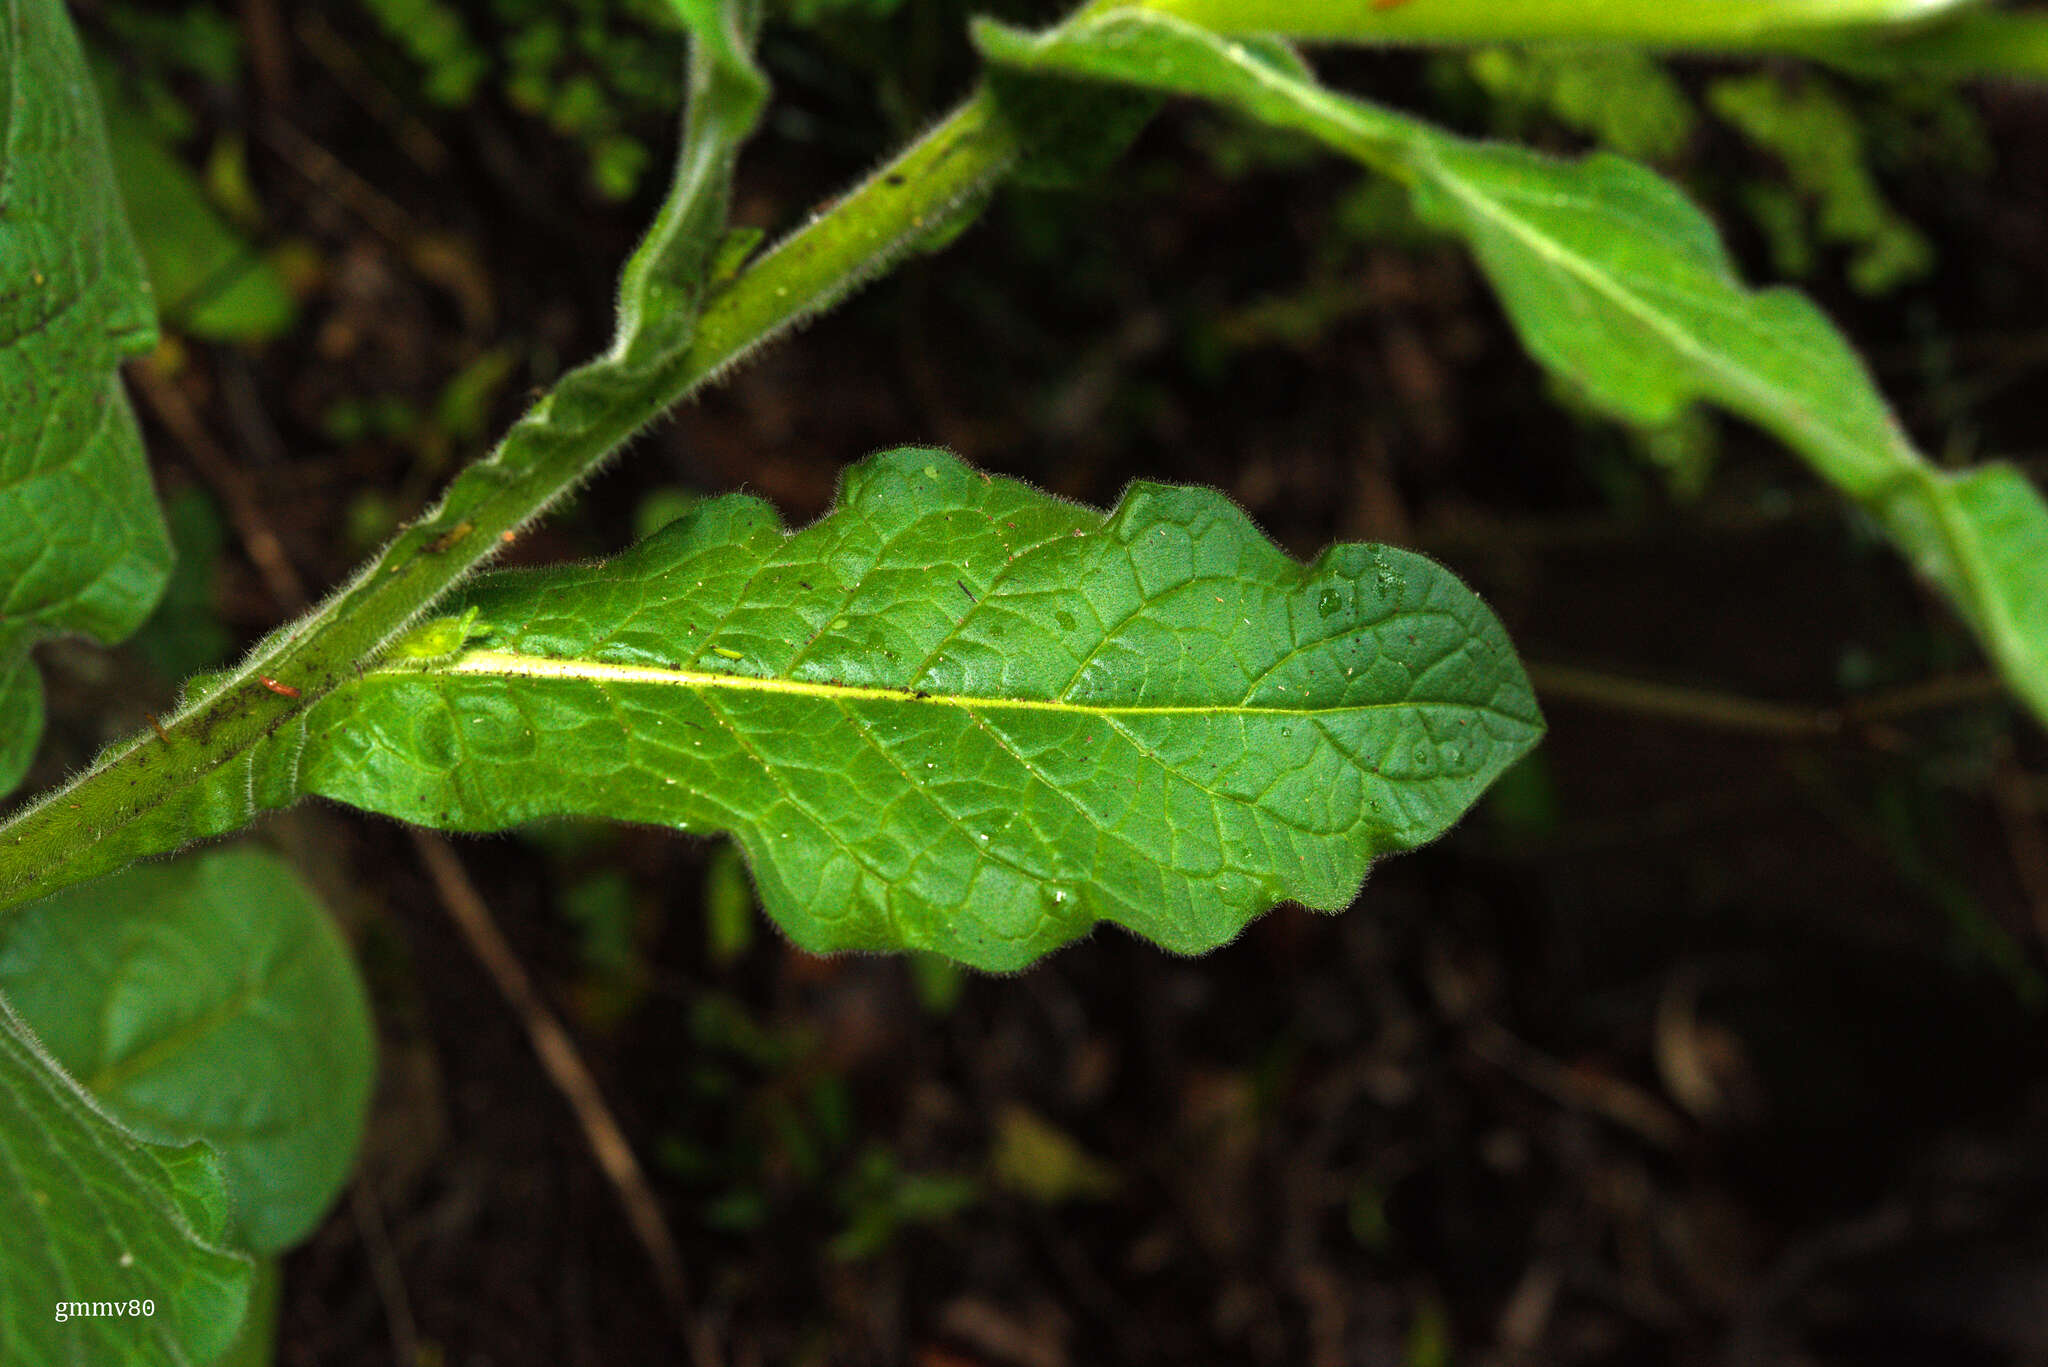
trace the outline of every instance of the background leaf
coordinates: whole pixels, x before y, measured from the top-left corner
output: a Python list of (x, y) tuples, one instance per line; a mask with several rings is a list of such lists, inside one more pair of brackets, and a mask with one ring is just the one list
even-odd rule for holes
[(259, 341), (286, 333), (296, 320), (296, 303), (279, 274), (209, 203), (195, 176), (158, 137), (145, 116), (121, 98), (114, 80), (95, 63), (95, 75), (114, 173), (165, 324), (178, 331), (206, 339)]
[[(0, 1277), (0, 1359), (15, 1367), (53, 1367), (81, 1363), (209, 1363), (228, 1347), (243, 1315), (251, 1281), (250, 1263), (220, 1246), (230, 1207), (219, 1163), (202, 1143), (166, 1147), (138, 1140), (110, 1118), (44, 1053), (27, 1025), (0, 999), (0, 1230), (5, 1230), (5, 1275)], [(153, 1300), (152, 1315), (54, 1317), (57, 1302), (127, 1302)]]
[[(1803, 199), (1813, 201), (1814, 232), (1821, 238), (1853, 248), (1847, 275), (1858, 290), (1875, 295), (1927, 274), (1933, 263), (1932, 247), (1910, 222), (1887, 204), (1871, 170), (1861, 128), (1851, 110), (1821, 76), (1810, 72), (1796, 84), (1773, 72), (1716, 80), (1706, 95), (1714, 109), (1755, 144), (1771, 151), (1784, 165), (1792, 187), (1785, 193), (1793, 213), (1804, 216)], [(1799, 274), (1799, 262), (1782, 245), (1776, 253), (1780, 274)], [(1760, 223), (1770, 223), (1769, 213), (1758, 215)]]
[(1180, 953), (1212, 949), (1282, 897), (1332, 911), (1351, 901), (1373, 857), (1437, 837), (1542, 731), (1532, 694), (1496, 620), (1454, 577), (1420, 556), (1378, 547), (1338, 546), (1305, 567), (1286, 558), (1214, 491), (1136, 484), (1108, 516), (980, 475), (940, 452), (904, 449), (850, 469), (836, 513), (792, 536), (753, 498), (711, 500), (619, 560), (592, 568), (489, 576), (467, 598), (476, 619), (426, 627), (388, 663), (307, 710), (301, 739), (280, 735), (253, 774), (259, 800), (306, 791), (433, 826), (484, 831), (563, 812), (735, 833), (748, 853), (767, 911), (807, 950), (927, 948), (988, 969), (1015, 969), (1108, 918)]
[(151, 347), (156, 329), (148, 288), (115, 191), (98, 115), (74, 34), (59, 0), (22, 0), (0, 31), (0, 354), (0, 680), (9, 707), (0, 713), (0, 793), (17, 783), (34, 749), (41, 714), (36, 675), (18, 663), (37, 639), (76, 630), (111, 644), (139, 626), (162, 589), (172, 559), (133, 417), (114, 371), (122, 359)]
[(205, 1139), (218, 1151), (234, 1192), (236, 1233), (257, 1251), (277, 1251), (299, 1240), (316, 1225), (344, 1181), (360, 1137), (374, 1071), (374, 1038), (363, 991), (347, 947), (316, 901), (281, 860), (259, 849), (229, 849), (134, 868), (33, 904), (13, 923), (0, 947), (0, 987), (59, 1062), (125, 1124), (147, 1138), (168, 1142)]
[(31, 761), (43, 726), (44, 700), (34, 661), (25, 649), (10, 659), (0, 653), (0, 718), (8, 719), (0, 727), (0, 794), (17, 781)]
[(1269, 40), (1234, 42), (1165, 16), (1123, 10), (1081, 20), (1037, 37), (983, 23), (976, 39), (995, 60), (1214, 99), (1264, 122), (1304, 132), (1407, 183), (1420, 218), (1463, 239), (1475, 253), (1531, 353), (1602, 408), (1639, 425), (1665, 425), (1702, 399), (1748, 419), (1790, 445), (1822, 476), (1877, 518), (1916, 567), (1946, 592), (2019, 695), (2048, 723), (2048, 503), (2010, 466), (1955, 473), (1933, 467), (1912, 447), (1855, 352), (1814, 304), (1793, 291), (1745, 289), (1711, 224), (1670, 182), (1631, 162), (1603, 153), (1570, 162), (1499, 144), (1472, 142), (1319, 86), (1285, 47)]
[(271, 1257), (256, 1260), (248, 1308), (239, 1331), (227, 1350), (213, 1362), (212, 1367), (273, 1367), (277, 1360), (278, 1325), (283, 1291), (282, 1269), (278, 1258)]

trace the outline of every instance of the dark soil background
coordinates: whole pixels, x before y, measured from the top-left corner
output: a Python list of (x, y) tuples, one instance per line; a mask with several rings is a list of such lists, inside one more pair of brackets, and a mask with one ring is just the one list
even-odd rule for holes
[[(454, 846), (492, 914), (572, 1035), (650, 1175), (689, 1272), (687, 1305), (667, 1299), (582, 1131), (398, 827), (335, 809), (301, 810), (262, 829), (315, 879), (357, 942), (380, 1012), (383, 1076), (357, 1186), (286, 1266), (279, 1361), (292, 1367), (602, 1365), (688, 1361), (691, 1341), (744, 1364), (2019, 1364), (2048, 1358), (2048, 742), (1989, 683), (1965, 633), (1883, 545), (1787, 455), (1732, 424), (1716, 429), (1703, 490), (1683, 495), (1617, 431), (1561, 407), (1458, 252), (1358, 219), (1355, 172), (1176, 106), (1097, 184), (1006, 193), (977, 228), (756, 359), (644, 437), (507, 562), (603, 556), (690, 494), (752, 489), (802, 523), (826, 509), (841, 468), (879, 447), (922, 442), (1099, 505), (1136, 477), (1220, 485), (1298, 556), (1338, 539), (1386, 539), (1430, 552), (1488, 596), (1533, 668), (1553, 729), (1542, 750), (1438, 846), (1382, 864), (1354, 909), (1333, 918), (1282, 907), (1217, 954), (1183, 961), (1108, 928), (1014, 978), (964, 977), (900, 959), (807, 957), (734, 913), (736, 865), (715, 845), (650, 830), (563, 826)], [(220, 10), (244, 53), (234, 82), (165, 76), (197, 124), (187, 151), (240, 148), (261, 245), (291, 263), (301, 322), (260, 348), (174, 340), (136, 379), (162, 491), (216, 511), (223, 537), (193, 609), (246, 644), (338, 579), (562, 368), (602, 344), (614, 273), (654, 199), (671, 133), (638, 106), (617, 117), (654, 160), (624, 201), (594, 192), (585, 148), (487, 79), (459, 103), (424, 98), (421, 68), (363, 8), (245, 0)], [(2048, 91), (2006, 86), (1946, 98), (1981, 128), (1989, 161), (1881, 160), (1883, 192), (1935, 245), (1932, 272), (1879, 297), (1857, 295), (1825, 247), (1808, 284), (1857, 339), (1926, 450), (2041, 464), (2048, 421)], [(779, 104), (743, 163), (737, 217), (775, 231), (796, 222), (965, 89), (961, 10), (912, 0), (773, 28), (765, 45)], [(54, 650), (49, 780), (174, 687), (137, 659)], [(1675, 160), (1759, 279), (1773, 268), (1740, 194), (1780, 174), (1771, 157), (1704, 126)], [(1422, 57), (1332, 61), (1332, 77), (1484, 132), (1500, 112)], [(506, 4), (454, 5), (487, 55), (519, 39)], [(132, 67), (164, 57), (119, 46), (121, 6), (80, 4), (85, 30)], [(451, 409), (448, 386), (483, 359), (491, 382)], [(1843, 86), (1879, 130), (1892, 94)], [(1538, 117), (1521, 127), (1559, 150), (1583, 143)]]

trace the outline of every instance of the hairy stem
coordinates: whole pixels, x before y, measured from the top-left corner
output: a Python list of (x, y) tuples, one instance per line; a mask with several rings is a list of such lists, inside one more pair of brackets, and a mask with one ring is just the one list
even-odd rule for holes
[(569, 374), (513, 426), (492, 454), (460, 473), (436, 507), (401, 534), (326, 602), (264, 640), (238, 668), (200, 691), (156, 732), (111, 747), (83, 775), (27, 806), (0, 827), (0, 911), (248, 819), (247, 809), (217, 800), (227, 774), (263, 739), (354, 674), (392, 638), (642, 428), (750, 352), (879, 274), (1009, 171), (1021, 153), (1019, 136), (985, 91), (977, 93), (892, 161), (772, 250), (709, 300), (688, 344), (664, 356), (629, 355), (623, 346)]

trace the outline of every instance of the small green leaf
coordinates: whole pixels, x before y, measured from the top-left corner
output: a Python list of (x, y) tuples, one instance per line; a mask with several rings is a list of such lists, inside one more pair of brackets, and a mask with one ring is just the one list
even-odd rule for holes
[(365, 1114), (374, 1065), (374, 1042), (364, 994), (346, 946), (313, 897), (279, 859), (258, 849), (229, 849), (131, 869), (34, 904), (13, 923), (0, 947), (0, 987), (57, 1060), (118, 1119), (146, 1138), (169, 1143), (205, 1139), (219, 1152), (234, 1193), (238, 1235), (258, 1251), (279, 1251), (308, 1234), (334, 1198), (352, 1162)]
[(683, 141), (671, 188), (650, 229), (622, 273), (614, 354), (630, 369), (647, 369), (688, 345), (707, 292), (716, 278), (720, 247), (728, 241), (727, 220), (731, 179), (738, 151), (759, 118), (770, 93), (766, 79), (749, 52), (759, 23), (758, 0), (671, 0), (691, 34), (690, 89)]
[(72, 1363), (210, 1363), (228, 1347), (246, 1310), (251, 1278), (250, 1263), (221, 1245), (231, 1206), (218, 1162), (202, 1143), (170, 1146), (142, 1142), (114, 1121), (44, 1053), (27, 1024), (0, 998), (0, 1228), (6, 1263), (0, 1279), (0, 1359), (13, 1367), (72, 1367)]
[(1530, 689), (1496, 620), (1454, 577), (1418, 555), (1379, 547), (1337, 546), (1306, 568), (1282, 555), (1216, 492), (1137, 483), (1109, 516), (978, 474), (941, 452), (905, 449), (850, 469), (837, 512), (800, 533), (786, 533), (761, 502), (738, 496), (709, 501), (621, 559), (602, 566), (487, 576), (468, 596), (491, 635), (450, 660), (390, 662), (331, 694), (254, 761), (257, 796), (310, 792), (433, 826), (486, 831), (557, 813), (591, 814), (736, 835), (747, 850), (766, 910), (807, 950), (923, 948), (992, 970), (1018, 967), (1109, 919), (1182, 953), (1213, 949), (1282, 897), (1332, 911), (1351, 901), (1373, 857), (1435, 839), (1542, 731)]
[(935, 954), (917, 953), (909, 957), (908, 963), (913, 991), (921, 1008), (935, 1017), (944, 1017), (955, 1009), (966, 987), (967, 974), (956, 962)]
[(0, 309), (0, 700), (21, 705), (0, 708), (0, 793), (17, 784), (35, 747), (41, 716), (33, 673), (21, 663), (33, 643), (49, 635), (76, 630), (112, 644), (146, 618), (163, 587), (171, 561), (169, 538), (154, 499), (137, 427), (115, 372), (121, 360), (154, 345), (155, 323), (148, 287), (116, 193), (94, 97), (60, 0), (22, 0), (0, 27)]
[(10, 658), (0, 652), (0, 718), (8, 719), (0, 728), (0, 795), (10, 788), (28, 768), (43, 726), (44, 706), (41, 682), (32, 657), (25, 651)]
[(114, 80), (95, 62), (95, 77), (105, 121), (113, 169), (167, 327), (201, 338), (258, 341), (289, 331), (297, 315), (296, 303), (277, 271), (211, 207), (192, 172), (160, 141), (145, 116), (121, 99)]
[(1949, 596), (2021, 698), (2048, 722), (2048, 506), (2011, 467), (1995, 465), (1957, 475), (1934, 467), (1915, 451), (1854, 351), (1812, 302), (1791, 290), (1746, 290), (1710, 222), (1670, 183), (1636, 164), (1602, 153), (1575, 162), (1455, 137), (1406, 116), (1331, 92), (1269, 55), (1273, 40), (1232, 41), (1163, 15), (1114, 9), (1038, 36), (978, 23), (975, 40), (996, 61), (1210, 98), (1270, 124), (1305, 132), (1407, 184), (1421, 219), (1464, 240), (1477, 256), (1531, 353), (1602, 409), (1644, 427), (1669, 424), (1694, 402), (1707, 401), (1753, 422), (1792, 447), (1822, 476), (1876, 517), (1915, 566)]
[(710, 282), (714, 285), (721, 284), (737, 276), (759, 247), (767, 233), (760, 227), (744, 226), (729, 229), (720, 241), (712, 260)]
[(157, 609), (132, 638), (131, 648), (167, 681), (182, 681), (200, 670), (217, 668), (235, 646), (234, 637), (222, 620), (215, 594), (227, 529), (211, 496), (202, 488), (187, 486), (165, 500), (165, 511), (178, 558)]
[(391, 646), (388, 653), (393, 660), (430, 661), (450, 657), (458, 653), (471, 640), (488, 635), (488, 627), (480, 623), (477, 609), (473, 607), (456, 616), (434, 618), (413, 628)]
[(210, 1367), (273, 1367), (277, 1360), (278, 1323), (282, 1296), (282, 1268), (277, 1257), (265, 1257), (256, 1261), (248, 1309), (239, 1332), (227, 1351), (212, 1363)]
[(995, 1183), (999, 1187), (1045, 1205), (1101, 1199), (1113, 1194), (1122, 1183), (1115, 1170), (1083, 1148), (1073, 1137), (1027, 1107), (1012, 1103), (999, 1112), (990, 1162)]
[(706, 940), (708, 953), (713, 963), (721, 967), (728, 967), (746, 954), (754, 941), (756, 912), (753, 895), (739, 851), (729, 842), (720, 844), (713, 854), (704, 876), (702, 899), (706, 918)]

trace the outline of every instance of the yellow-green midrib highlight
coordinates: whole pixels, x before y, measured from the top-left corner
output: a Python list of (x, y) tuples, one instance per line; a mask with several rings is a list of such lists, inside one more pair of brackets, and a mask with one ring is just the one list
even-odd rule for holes
[[(1344, 714), (1445, 705), (1427, 699), (1289, 707), (1250, 703), (1150, 704), (1098, 704), (1061, 699), (960, 695), (920, 689), (857, 685), (529, 655), (497, 651), (472, 651), (424, 672), (448, 676), (570, 681), (609, 685), (648, 685), (692, 690), (763, 693), (838, 703), (869, 702), (947, 707), (977, 711), (1011, 710), (1107, 717), (1156, 716), (1210, 716), (1238, 713), (1267, 717), (1325, 717)], [(422, 672), (398, 667), (377, 672), (389, 676)]]

